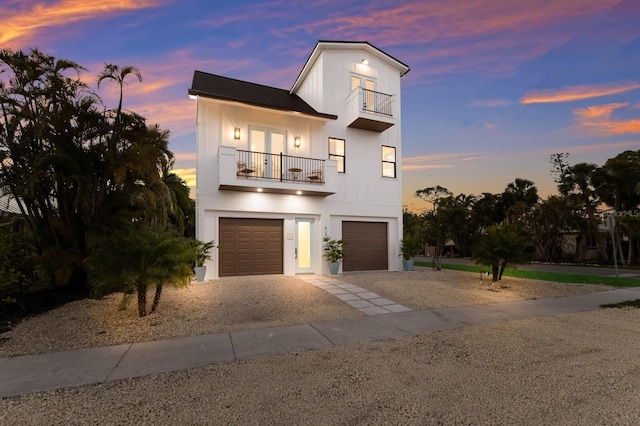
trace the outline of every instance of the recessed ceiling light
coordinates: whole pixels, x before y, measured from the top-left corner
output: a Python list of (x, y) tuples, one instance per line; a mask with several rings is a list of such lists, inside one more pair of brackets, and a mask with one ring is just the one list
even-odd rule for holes
[(302, 193), (302, 191), (297, 191), (296, 193), (297, 195), (301, 195)]
[(257, 188), (257, 192), (263, 192), (263, 189), (261, 188)]

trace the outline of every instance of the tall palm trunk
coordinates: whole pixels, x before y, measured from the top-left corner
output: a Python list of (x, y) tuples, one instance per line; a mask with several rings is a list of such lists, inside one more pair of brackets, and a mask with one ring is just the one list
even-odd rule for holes
[(137, 286), (138, 305), (138, 309), (139, 317), (143, 317), (147, 315), (146, 302), (147, 285), (145, 284), (141, 284)]
[(499, 280), (500, 274), (500, 268), (499, 264), (495, 263), (492, 266), (492, 281), (495, 282)]
[(159, 303), (161, 297), (162, 289), (162, 284), (161, 284), (156, 285), (156, 286), (154, 298), (151, 309), (150, 313), (154, 313)]

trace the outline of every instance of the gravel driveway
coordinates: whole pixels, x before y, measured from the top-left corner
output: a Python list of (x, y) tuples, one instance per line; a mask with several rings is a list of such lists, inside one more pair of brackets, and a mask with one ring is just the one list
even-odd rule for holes
[[(363, 344), (260, 358), (227, 364), (0, 400), (0, 425), (46, 424), (352, 424), (640, 424), (640, 311), (633, 309), (611, 309), (479, 326)], [(293, 277), (259, 277), (250, 279), (226, 279), (163, 293), (159, 314), (141, 320), (135, 317), (135, 306), (114, 315), (118, 297), (77, 302), (25, 322), (0, 337), (8, 337), (0, 356), (122, 341), (134, 341), (167, 337), (176, 333), (193, 334), (360, 316), (359, 312), (334, 297)], [(423, 309), (558, 296), (601, 290), (611, 287), (566, 285), (508, 278), (494, 287), (469, 272), (420, 270), (414, 273), (380, 273), (350, 274), (340, 278), (415, 309)]]

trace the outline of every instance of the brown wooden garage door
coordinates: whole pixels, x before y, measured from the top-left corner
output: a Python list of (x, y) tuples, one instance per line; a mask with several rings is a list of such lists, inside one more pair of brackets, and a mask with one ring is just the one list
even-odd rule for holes
[(219, 264), (221, 277), (254, 275), (283, 274), (283, 220), (271, 219), (225, 218), (220, 218), (220, 241)]
[(344, 247), (343, 271), (384, 270), (388, 270), (388, 257), (387, 226), (387, 222), (366, 222), (344, 221), (342, 225), (342, 238), (346, 243)]

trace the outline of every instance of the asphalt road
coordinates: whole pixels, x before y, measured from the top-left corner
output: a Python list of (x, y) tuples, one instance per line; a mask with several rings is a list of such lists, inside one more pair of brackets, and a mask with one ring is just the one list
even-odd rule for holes
[[(553, 272), (573, 274), (604, 276), (616, 276), (615, 267), (593, 266), (574, 265), (560, 264), (532, 263), (524, 265), (515, 265), (516, 269), (549, 272)], [(618, 267), (618, 277), (627, 277), (640, 279), (640, 269), (630, 269)], [(466, 258), (453, 258), (445, 257), (441, 259), (443, 264), (452, 264), (475, 265), (475, 262)], [(431, 262), (432, 258), (430, 257), (416, 257), (415, 260)]]

